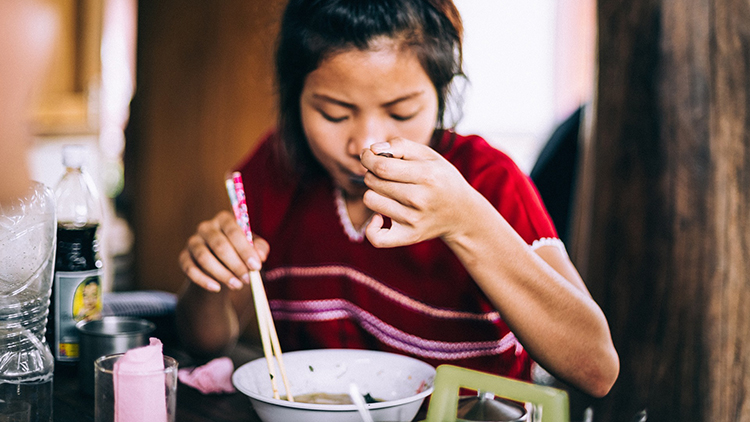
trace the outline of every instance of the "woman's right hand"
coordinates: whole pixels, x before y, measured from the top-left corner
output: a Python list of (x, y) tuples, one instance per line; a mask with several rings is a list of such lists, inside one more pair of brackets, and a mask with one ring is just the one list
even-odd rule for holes
[(180, 254), (179, 260), (181, 269), (192, 282), (209, 291), (216, 292), (220, 291), (222, 285), (234, 290), (241, 290), (245, 284), (250, 284), (249, 274), (250, 270), (260, 270), (269, 252), (269, 244), (262, 238), (258, 236), (253, 236), (253, 245), (247, 240), (243, 231), (237, 223), (233, 214), (225, 210), (219, 212), (214, 218), (202, 222), (198, 225), (197, 230), (188, 240), (186, 245)]

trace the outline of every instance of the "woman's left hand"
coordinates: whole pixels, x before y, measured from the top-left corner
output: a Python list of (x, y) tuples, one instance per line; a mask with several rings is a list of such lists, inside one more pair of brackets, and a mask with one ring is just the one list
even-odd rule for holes
[[(400, 138), (396, 138), (386, 142), (373, 144), (360, 155), (362, 165), (369, 170), (364, 179), (369, 190), (364, 193), (364, 205), (376, 213), (366, 228), (366, 237), (375, 247), (392, 247), (408, 245), (438, 237), (445, 237), (460, 229), (461, 222), (467, 217), (466, 212), (470, 203), (477, 200), (478, 192), (472, 188), (456, 168), (437, 152), (428, 146)], [(384, 228), (384, 216), (391, 218), (391, 228)]]

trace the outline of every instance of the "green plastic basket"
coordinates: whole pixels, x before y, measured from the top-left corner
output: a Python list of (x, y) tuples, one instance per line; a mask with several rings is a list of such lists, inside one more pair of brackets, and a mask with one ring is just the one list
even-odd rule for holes
[(459, 421), (457, 414), (460, 387), (492, 393), (496, 396), (520, 402), (532, 403), (535, 407), (535, 411), (541, 411), (541, 422), (569, 422), (569, 403), (568, 394), (562, 390), (546, 386), (538, 385), (482, 372), (450, 365), (441, 365), (437, 367), (433, 390), (426, 417), (425, 422), (448, 422)]

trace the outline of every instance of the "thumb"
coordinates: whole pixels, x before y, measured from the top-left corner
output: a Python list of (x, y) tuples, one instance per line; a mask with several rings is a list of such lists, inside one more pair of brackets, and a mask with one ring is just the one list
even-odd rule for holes
[(408, 234), (404, 226), (380, 214), (375, 214), (366, 228), (365, 234), (371, 244), (377, 248), (386, 248), (402, 246), (408, 243)]

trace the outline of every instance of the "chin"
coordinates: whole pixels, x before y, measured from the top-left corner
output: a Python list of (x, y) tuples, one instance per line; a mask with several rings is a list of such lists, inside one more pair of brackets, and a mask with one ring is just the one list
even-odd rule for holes
[(344, 183), (340, 184), (340, 186), (345, 193), (349, 197), (359, 197), (363, 196), (368, 187), (362, 182), (354, 180), (348, 180)]

